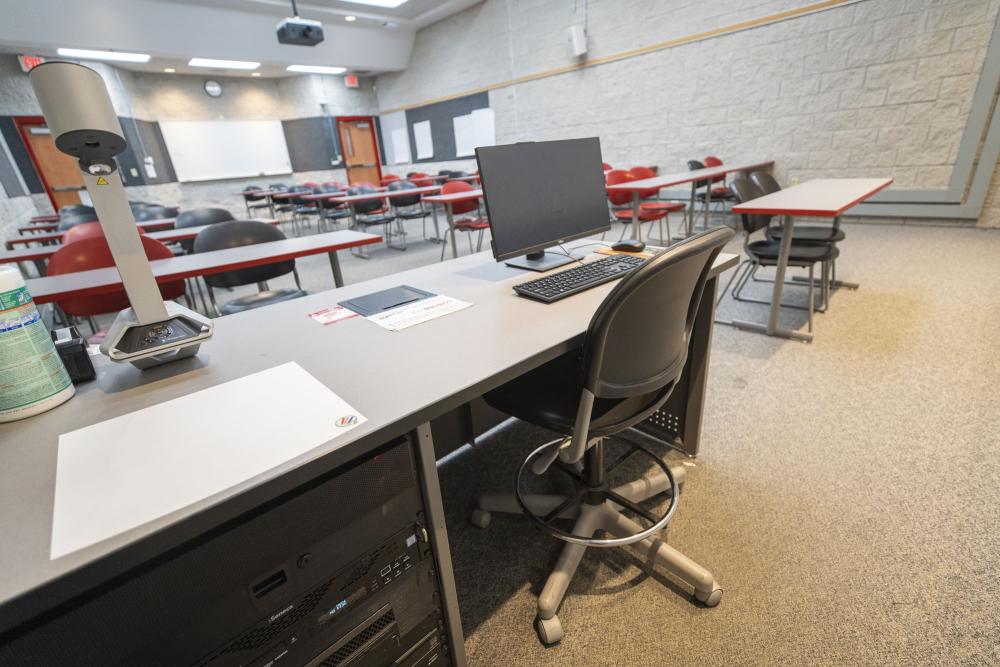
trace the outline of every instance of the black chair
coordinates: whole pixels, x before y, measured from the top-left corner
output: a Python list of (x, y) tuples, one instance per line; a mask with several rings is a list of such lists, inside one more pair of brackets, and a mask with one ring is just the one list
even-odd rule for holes
[[(327, 222), (331, 223), (333, 229), (337, 229), (340, 224), (336, 221), (346, 218), (350, 216), (350, 208), (341, 202), (336, 202), (328, 199), (318, 200), (319, 210), (319, 219), (317, 225), (321, 230), (325, 230)], [(341, 192), (344, 188), (333, 185), (322, 185), (313, 189), (316, 194)]]
[[(175, 219), (175, 228), (177, 229), (204, 226), (234, 220), (236, 220), (228, 210), (220, 208), (200, 208), (198, 209), (190, 209), (179, 212)], [(188, 253), (193, 252), (194, 239), (182, 239), (179, 243), (182, 248)]]
[[(840, 228), (840, 218), (835, 218), (832, 225), (796, 225), (793, 229), (792, 242), (835, 243), (844, 240), (845, 234)], [(763, 171), (755, 171), (750, 174), (750, 179), (765, 195), (780, 191), (781, 187), (771, 174)], [(782, 233), (782, 226), (773, 225), (768, 228), (767, 233), (768, 238), (781, 241)]]
[(79, 216), (85, 214), (90, 214), (95, 216), (92, 220), (96, 218), (95, 209), (91, 206), (82, 204), (65, 205), (59, 209), (58, 213), (61, 218), (68, 216)]
[[(771, 301), (743, 297), (742, 292), (749, 280), (754, 277), (759, 268), (765, 266), (777, 266), (780, 253), (781, 241), (766, 237), (766, 233), (773, 216), (756, 214), (752, 215), (743, 214), (738, 217), (745, 235), (743, 248), (746, 258), (737, 268), (727, 285), (733, 284), (732, 296), (736, 300), (770, 305)], [(840, 254), (834, 243), (800, 243), (793, 238), (789, 249), (788, 266), (808, 269), (808, 331), (813, 331), (813, 312), (825, 312), (828, 303), (829, 289), (829, 265)], [(729, 185), (738, 202), (745, 202), (764, 196), (762, 190), (747, 179), (736, 179)], [(816, 263), (821, 265), (821, 307), (816, 308), (814, 298), (814, 271)], [(764, 239), (753, 241), (752, 235), (759, 231), (765, 231)], [(801, 306), (782, 304), (782, 307), (802, 309)], [(793, 281), (785, 281), (789, 285), (802, 285)], [(725, 288), (719, 296), (725, 295)]]
[(252, 193), (264, 190), (259, 186), (248, 186), (243, 189), (242, 193), (248, 217), (253, 217), (255, 211), (265, 209), (270, 210), (271, 206), (266, 195), (256, 194)]
[[(293, 197), (287, 200), (292, 215), (293, 231), (299, 236), (299, 223), (302, 222), (309, 228), (309, 217), (314, 216), (319, 217), (321, 212), (317, 201), (298, 197)], [(293, 193), (300, 193), (303, 195), (309, 195), (316, 194), (318, 188), (311, 186), (306, 186), (302, 185), (289, 188), (288, 192)]]
[(134, 215), (136, 222), (172, 218), (177, 218), (179, 211), (178, 207), (168, 207), (156, 205), (150, 205), (143, 208)]
[[(257, 266), (204, 276), (213, 309), (220, 315), (227, 315), (298, 298), (308, 294), (301, 287), (294, 259)], [(202, 230), (194, 240), (194, 253), (205, 252), (287, 239), (281, 230), (266, 222), (250, 220), (221, 222)], [(231, 300), (218, 309), (213, 288), (228, 288), (256, 283), (260, 291), (256, 294)], [(296, 284), (296, 289), (289, 288), (272, 290), (267, 286), (267, 280), (292, 273)]]
[[(697, 201), (701, 202), (702, 206), (706, 206), (706, 200), (711, 194), (711, 202), (716, 204), (724, 208), (724, 202), (733, 200), (732, 195), (728, 193), (723, 194), (720, 188), (716, 190), (712, 179), (704, 179), (695, 182), (695, 197)], [(689, 171), (705, 169), (706, 165), (702, 162), (697, 160), (688, 160), (687, 165)]]
[[(586, 548), (634, 545), (644, 559), (659, 564), (694, 588), (694, 597), (710, 607), (719, 603), (722, 592), (711, 573), (667, 545), (661, 532), (677, 509), (680, 467), (673, 468), (648, 448), (618, 435), (649, 417), (665, 403), (680, 380), (685, 366), (693, 327), (711, 265), (734, 231), (719, 226), (674, 245), (621, 280), (598, 308), (591, 321), (582, 346), (488, 393), (484, 398), (493, 407), (535, 425), (564, 435), (530, 453), (517, 472), (514, 495), (483, 494), (471, 521), (485, 528), (493, 511), (523, 513), (554, 536), (567, 542), (539, 597), (537, 629), (544, 644), (560, 640), (563, 630), (556, 614)], [(540, 475), (554, 466), (575, 488), (568, 496), (523, 494), (520, 485), (527, 466)], [(648, 455), (662, 472), (611, 487), (607, 476), (633, 454)], [(657, 516), (639, 504), (670, 491), (669, 507)], [(606, 463), (605, 439), (626, 443), (628, 452)], [(565, 519), (576, 519), (571, 533), (554, 524)], [(614, 536), (607, 539), (592, 537), (600, 529)], [(626, 511), (647, 522), (647, 526), (624, 515)]]
[[(392, 245), (391, 236), (391, 227), (396, 217), (387, 209), (382, 199), (371, 199), (371, 200), (351, 202), (350, 206), (353, 212), (353, 220), (358, 227), (365, 228), (373, 226), (382, 226), (382, 235), (388, 247), (394, 247), (401, 250), (405, 250), (405, 245), (401, 248)], [(376, 188), (366, 185), (361, 185), (348, 188), (348, 195), (372, 194), (377, 192)], [(367, 257), (363, 245), (358, 252), (352, 251), (358, 257)]]
[[(405, 195), (399, 195), (388, 198), (390, 205), (395, 215), (399, 233), (403, 235), (404, 247), (406, 238), (402, 220), (422, 219), (422, 235), (426, 239), (426, 221), (431, 212), (425, 208), (420, 193)], [(399, 180), (391, 182), (387, 187), (390, 192), (402, 192), (417, 189), (415, 184), (407, 180)]]

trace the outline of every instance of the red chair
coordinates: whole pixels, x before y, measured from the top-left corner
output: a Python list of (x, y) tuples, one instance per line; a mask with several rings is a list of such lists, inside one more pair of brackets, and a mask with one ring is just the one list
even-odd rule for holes
[[(607, 195), (611, 206), (611, 213), (612, 217), (625, 225), (619, 240), (623, 239), (628, 231), (633, 219), (632, 202), (632, 193), (628, 192), (609, 191)], [(659, 221), (660, 241), (663, 242), (663, 221), (667, 216), (667, 211), (645, 208), (640, 205), (637, 216), (639, 223)], [(606, 185), (613, 185), (630, 182), (638, 179), (633, 172), (618, 169), (614, 169), (606, 174)], [(641, 191), (640, 196), (645, 193)], [(668, 237), (670, 236), (668, 227)]]
[[(710, 179), (712, 184), (711, 195), (713, 201), (718, 201), (721, 205), (725, 201), (733, 201), (734, 197), (730, 189), (725, 183), (726, 179), (726, 175), (718, 175)], [(722, 166), (723, 164), (722, 160), (714, 156), (708, 156), (704, 159), (703, 163), (706, 168)], [(720, 183), (723, 185), (715, 186), (714, 183)]]
[[(479, 215), (479, 199), (471, 199), (470, 200), (446, 204), (447, 219), (451, 233), (452, 243), (454, 253), (457, 257), (457, 243), (455, 235), (456, 231), (467, 232), (471, 253), (473, 248), (471, 234), (478, 231), (479, 235), (476, 249), (477, 253), (481, 249), (485, 232), (490, 226), (486, 218)], [(442, 185), (441, 194), (453, 194), (473, 191), (475, 188), (465, 181), (447, 181)], [(475, 212), (476, 216), (455, 220), (455, 214), (460, 215)], [(443, 261), (445, 253), (445, 244), (442, 244), (441, 260)]]
[(387, 186), (390, 182), (400, 180), (400, 176), (392, 174), (388, 174), (381, 178), (381, 186)]
[(408, 177), (411, 182), (418, 187), (428, 187), (434, 184), (434, 181), (430, 174), (423, 172), (412, 172)]
[[(651, 189), (640, 192), (640, 197), (645, 200), (639, 205), (643, 209), (662, 212), (666, 214), (665, 218), (668, 244), (672, 244), (672, 236), (669, 224), (669, 213), (685, 210), (686, 206), (683, 202), (659, 200), (660, 194), (659, 189)], [(637, 166), (629, 170), (637, 180), (656, 177), (656, 171), (652, 168), (644, 166)], [(661, 242), (662, 241), (663, 221), (659, 225)]]
[(609, 171), (613, 169), (613, 168), (609, 163), (605, 162), (602, 163), (603, 169), (605, 171)]
[[(103, 234), (65, 244), (49, 257), (47, 275), (52, 276), (114, 266), (114, 260)], [(58, 304), (62, 311), (69, 316), (87, 318), (94, 334), (98, 333), (94, 315), (115, 312), (128, 308), (130, 304), (124, 289), (116, 292), (60, 300)], [(166, 245), (143, 234), (140, 238), (147, 258), (151, 260), (173, 258), (174, 254)], [(185, 295), (185, 284), (183, 280), (160, 284), (159, 289), (164, 300), (175, 300)]]

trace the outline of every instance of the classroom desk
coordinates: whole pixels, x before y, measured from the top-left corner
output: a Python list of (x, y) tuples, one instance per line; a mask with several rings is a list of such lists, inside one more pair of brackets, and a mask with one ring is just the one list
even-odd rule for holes
[(30, 222), (48, 222), (57, 221), (60, 219), (60, 215), (58, 213), (54, 214), (49, 214), (30, 217)]
[[(480, 253), (217, 319), (213, 338), (203, 343), (198, 356), (143, 371), (97, 356), (98, 380), (79, 385), (72, 400), (40, 416), (0, 425), (0, 532), (9, 548), (0, 549), (0, 633), (123, 574), (405, 434), (415, 434), (428, 501), (430, 537), (438, 554), (446, 620), (455, 643), (450, 647), (457, 666), (466, 664), (446, 530), (437, 477), (431, 421), (461, 409), (490, 390), (580, 345), (596, 308), (617, 283), (613, 281), (549, 305), (517, 297), (511, 287), (537, 274), (496, 263), (488, 253)], [(49, 559), (58, 439), (62, 434), (293, 361), (363, 414), (368, 421), (342, 435), (253, 478), (162, 517), (56, 559)], [(306, 316), (336, 302), (404, 284), (471, 302), (474, 306), (400, 332), (390, 332), (358, 316), (325, 327)], [(679, 425), (678, 443), (689, 449), (697, 446), (708, 367), (718, 273), (736, 264), (737, 255), (723, 254), (715, 261), (693, 331), (687, 365), (669, 406)]]
[(763, 333), (769, 335), (811, 342), (813, 334), (785, 329), (780, 326), (780, 306), (794, 226), (794, 216), (814, 216), (834, 219), (840, 217), (843, 212), (886, 188), (893, 182), (892, 178), (848, 178), (844, 179), (817, 179), (808, 181), (750, 201), (733, 206), (732, 211), (737, 214), (783, 215), (783, 232), (778, 262), (776, 270), (768, 323), (764, 325), (735, 319), (732, 324), (742, 329)]
[[(695, 196), (698, 181), (738, 172), (748, 172), (761, 169), (769, 169), (774, 165), (772, 160), (763, 162), (723, 165), (696, 170), (660, 175), (654, 177), (606, 186), (608, 192), (627, 192), (632, 194), (632, 234), (635, 239), (641, 240), (641, 226), (639, 222), (638, 215), (641, 204), (641, 191), (658, 190), (677, 185), (690, 184), (690, 199), (686, 214), (686, 232), (689, 237), (693, 233)], [(708, 185), (704, 209), (704, 222), (706, 229), (709, 224), (709, 209), (711, 201), (711, 184)]]
[(432, 205), (432, 216), (436, 237), (440, 238), (437, 213), (437, 205), (443, 206), (445, 210), (449, 229), (448, 229), (451, 240), (453, 258), (457, 258), (457, 242), (455, 234), (453, 204), (471, 201), (479, 201), (483, 193), (481, 189), (449, 194), (434, 195), (423, 197), (423, 201)]
[[(207, 252), (189, 254), (150, 262), (156, 282), (162, 283), (284, 261), (314, 254), (328, 253), (336, 287), (343, 286), (343, 278), (336, 251), (380, 242), (382, 238), (378, 235), (342, 230)], [(35, 302), (41, 304), (69, 298), (97, 295), (117, 291), (122, 288), (121, 278), (115, 266), (99, 269), (28, 279), (26, 285)]]
[[(46, 259), (62, 247), (60, 243), (51, 243), (51, 244), (17, 250), (12, 250), (5, 252), (0, 252), (0, 264), (40, 260)], [(203, 230), (213, 225), (203, 225), (176, 229), (169, 229), (147, 233), (146, 236), (167, 243), (194, 238)], [(64, 231), (54, 235), (46, 235), (47, 240), (60, 240), (65, 233)], [(281, 221), (277, 219), (259, 220), (272, 225), (279, 225)], [(36, 237), (27, 239), (29, 241), (40, 240)], [(15, 239), (16, 242), (21, 243), (20, 239)]]
[(265, 197), (269, 208), (270, 217), (276, 217), (273, 196), (275, 195), (285, 193), (285, 190), (272, 190), (258, 190), (240, 191), (234, 194), (244, 197), (244, 202), (246, 202), (246, 195), (257, 195)]
[[(62, 237), (67, 233), (63, 230), (11, 238), (6, 240), (6, 245), (8, 249), (13, 249), (13, 246), (19, 244), (42, 243), (54, 241), (61, 241)], [(169, 230), (165, 237), (169, 238), (171, 229), (175, 224), (175, 218), (165, 218), (139, 222), (135, 224), (145, 231), (149, 232), (150, 237), (164, 239), (156, 235), (152, 230)], [(193, 227), (188, 229), (201, 229), (204, 227)]]
[[(175, 222), (175, 218), (163, 218), (137, 222), (137, 226), (147, 231), (151, 231), (170, 228), (174, 226)], [(24, 226), (17, 228), (20, 233), (28, 232), (28, 233), (57, 231), (59, 222), (53, 223), (41, 223)], [(96, 219), (91, 222), (98, 222)]]

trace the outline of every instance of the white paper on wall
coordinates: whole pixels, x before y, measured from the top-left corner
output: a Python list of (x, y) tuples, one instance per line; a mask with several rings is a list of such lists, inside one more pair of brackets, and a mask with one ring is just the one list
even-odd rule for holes
[(391, 133), (393, 152), (393, 160), (394, 164), (403, 164), (411, 162), (409, 140), (406, 127), (401, 128), (394, 128)]
[(434, 153), (433, 141), (430, 121), (422, 121), (413, 125), (414, 134), (417, 154), (416, 159), (428, 159), (433, 157)]

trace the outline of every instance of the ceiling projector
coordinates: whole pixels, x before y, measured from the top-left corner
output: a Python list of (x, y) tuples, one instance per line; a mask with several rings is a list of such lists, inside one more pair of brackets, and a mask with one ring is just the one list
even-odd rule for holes
[(324, 40), (323, 28), (320, 21), (305, 19), (296, 16), (283, 19), (277, 26), (277, 35), (279, 43), (286, 44), (308, 46), (314, 46)]

